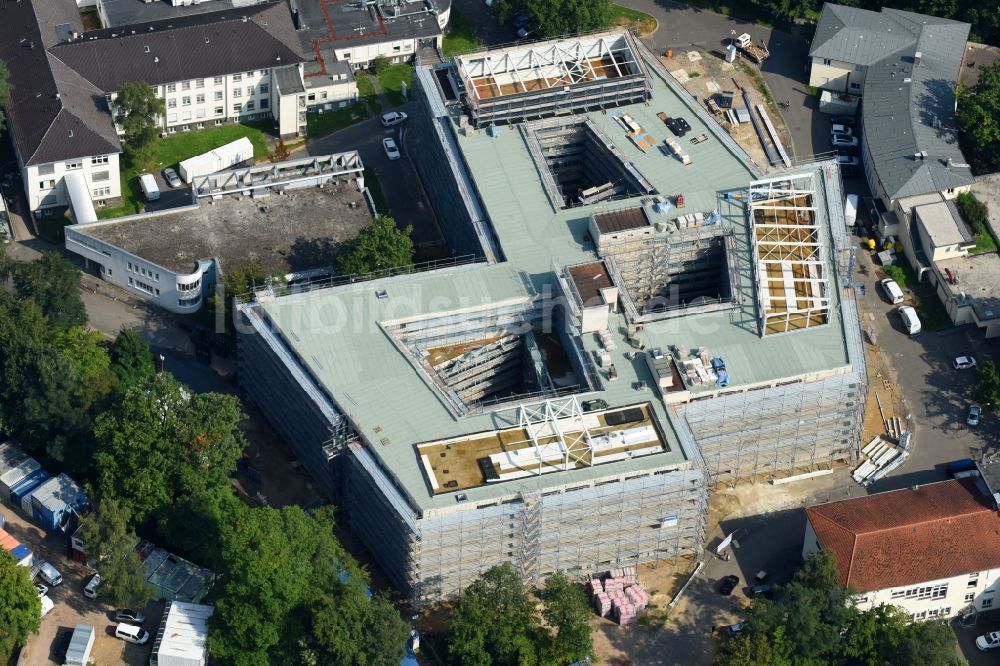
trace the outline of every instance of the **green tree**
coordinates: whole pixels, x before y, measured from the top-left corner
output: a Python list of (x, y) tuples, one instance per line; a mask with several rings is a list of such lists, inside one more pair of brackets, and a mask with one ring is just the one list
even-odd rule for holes
[(377, 75), (390, 67), (391, 63), (389, 59), (385, 56), (380, 55), (373, 59), (370, 66), (371, 71)]
[(555, 630), (555, 635), (551, 641), (550, 658), (561, 664), (571, 663), (593, 655), (593, 646), (589, 622), (593, 614), (584, 591), (581, 586), (574, 584), (562, 573), (557, 573), (545, 579), (544, 604), (542, 616), (547, 624)]
[(74, 326), (86, 326), (87, 316), (79, 291), (80, 273), (76, 267), (56, 252), (45, 252), (39, 259), (29, 262), (17, 262), (12, 264), (13, 280), (16, 297), (23, 299), (31, 299), (37, 304), (47, 318), (50, 325), (56, 328), (65, 329)]
[(275, 509), (242, 507), (232, 517), (231, 522), (220, 527), (224, 587), (210, 625), (209, 645), (214, 658), (220, 663), (241, 666), (294, 663), (301, 652), (300, 638), (308, 629), (297, 621), (297, 610), (317, 602), (328, 590), (340, 571), (347, 571), (360, 582), (364, 582), (363, 574), (345, 553), (334, 536), (332, 509), (325, 508), (308, 515), (297, 506)]
[(29, 579), (29, 570), (25, 567), (19, 566), (13, 556), (4, 549), (0, 549), (0, 656), (8, 657), (17, 646), (25, 643), (30, 635), (38, 633), (40, 624), (41, 606), (38, 593)]
[(132, 387), (120, 403), (98, 417), (94, 430), (99, 446), (95, 457), (100, 495), (117, 497), (138, 525), (173, 504), (176, 497), (183, 497), (199, 489), (227, 486), (246, 443), (237, 425), (242, 416), (238, 399), (234, 396), (211, 393), (194, 394), (168, 374), (162, 373)]
[(981, 68), (978, 82), (971, 88), (959, 88), (956, 117), (958, 122), (960, 142), (964, 153), (978, 172), (987, 173), (1000, 169), (1000, 61)]
[(117, 378), (119, 391), (123, 393), (130, 387), (141, 382), (149, 380), (156, 374), (156, 366), (148, 344), (135, 329), (127, 328), (120, 332), (111, 348), (111, 369)]
[(448, 649), (453, 660), (466, 666), (531, 666), (540, 662), (540, 648), (545, 642), (534, 605), (517, 573), (508, 561), (487, 570), (464, 591), (452, 615)]
[(335, 582), (332, 594), (324, 596), (308, 608), (309, 632), (302, 658), (305, 662), (343, 666), (397, 666), (405, 655), (405, 644), (409, 634), (409, 628), (389, 601), (379, 594), (369, 599), (361, 584), (350, 581), (343, 583)]
[[(10, 101), (12, 93), (13, 86), (10, 80), (10, 73), (6, 63), (0, 59), (0, 106), (6, 107)], [(0, 128), (2, 128), (5, 121), (4, 112), (0, 108)]]
[(994, 408), (1000, 407), (1000, 370), (992, 359), (988, 359), (977, 366), (975, 373), (973, 395), (983, 406)]
[(777, 628), (773, 636), (763, 633), (742, 632), (725, 643), (717, 661), (720, 666), (792, 666), (791, 648), (785, 636), (785, 630), (782, 626)]
[(147, 581), (145, 568), (135, 548), (139, 538), (128, 529), (129, 519), (127, 510), (115, 498), (102, 498), (97, 511), (81, 517), (82, 533), (88, 559), (94, 562), (103, 581), (98, 590), (100, 598), (113, 606), (144, 607), (152, 596), (152, 590)]
[(159, 119), (165, 112), (164, 101), (157, 97), (154, 89), (147, 82), (128, 82), (123, 83), (114, 102), (115, 110), (115, 120), (123, 130), (126, 152), (135, 163), (144, 164), (150, 160), (155, 142), (159, 134)]
[(553, 37), (597, 30), (609, 26), (612, 18), (609, 0), (504, 0), (494, 4), (498, 18), (505, 23), (518, 14), (526, 14), (535, 28), (535, 33), (540, 37)]
[(337, 269), (341, 275), (363, 275), (375, 273), (380, 274), (388, 273), (392, 269), (404, 268), (413, 265), (414, 247), (410, 236), (413, 226), (407, 226), (402, 230), (398, 229), (393, 218), (379, 214), (370, 226), (366, 227), (359, 236), (348, 244), (347, 251), (338, 258)]

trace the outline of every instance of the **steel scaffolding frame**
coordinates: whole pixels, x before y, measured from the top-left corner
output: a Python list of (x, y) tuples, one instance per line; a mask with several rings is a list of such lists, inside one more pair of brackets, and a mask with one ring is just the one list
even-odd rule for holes
[(539, 439), (557, 437), (563, 456), (563, 469), (569, 469), (572, 463), (579, 463), (588, 466), (593, 466), (593, 442), (584, 418), (584, 413), (575, 395), (564, 398), (547, 400), (533, 404), (518, 406), (518, 425), (523, 428), (528, 435), (531, 443), (535, 451), (537, 460), (537, 475), (543, 474), (543, 467), (551, 467), (551, 457), (546, 464)]

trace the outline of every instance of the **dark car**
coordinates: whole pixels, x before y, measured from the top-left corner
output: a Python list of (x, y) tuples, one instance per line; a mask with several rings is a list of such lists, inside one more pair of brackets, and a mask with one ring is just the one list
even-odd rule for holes
[(677, 137), (683, 137), (691, 128), (688, 122), (684, 118), (676, 117), (666, 119), (665, 123), (669, 130)]
[(725, 596), (731, 595), (733, 591), (739, 584), (740, 580), (738, 576), (732, 575), (728, 575), (723, 578), (719, 588), (719, 593)]
[(140, 625), (144, 623), (146, 618), (144, 614), (140, 611), (124, 608), (115, 611), (115, 621), (121, 623), (127, 623), (136, 625)]
[(73, 634), (73, 630), (68, 628), (62, 628), (57, 632), (55, 643), (55, 656), (59, 664), (60, 663), (64, 663)]
[(773, 598), (773, 593), (771, 584), (767, 583), (762, 583), (751, 586), (748, 591), (748, 596), (753, 597), (763, 596), (767, 598)]

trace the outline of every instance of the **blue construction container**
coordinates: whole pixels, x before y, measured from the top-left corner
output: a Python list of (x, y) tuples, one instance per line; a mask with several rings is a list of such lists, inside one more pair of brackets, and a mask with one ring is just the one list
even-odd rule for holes
[(63, 532), (71, 522), (75, 511), (81, 510), (88, 502), (85, 493), (71, 478), (63, 473), (44, 482), (29, 495), (34, 522), (48, 532)]
[(10, 498), (13, 505), (20, 508), (23, 499), (34, 491), (39, 486), (52, 477), (43, 469), (38, 469), (30, 474), (10, 488)]

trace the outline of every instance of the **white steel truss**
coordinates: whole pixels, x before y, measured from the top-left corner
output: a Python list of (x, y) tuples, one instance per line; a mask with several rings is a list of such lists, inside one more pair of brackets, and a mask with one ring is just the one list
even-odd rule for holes
[(593, 466), (593, 444), (590, 432), (585, 422), (583, 410), (575, 395), (564, 398), (546, 400), (538, 403), (523, 405), (518, 408), (518, 425), (525, 430), (535, 450), (537, 461), (536, 474), (541, 475), (545, 466), (552, 467), (552, 456), (544, 454), (542, 448), (552, 444), (542, 444), (542, 440), (555, 440), (559, 447), (562, 455), (562, 469), (571, 469), (574, 464), (579, 463), (588, 466)]
[(534, 47), (517, 47), (497, 52), (489, 52), (457, 58), (458, 70), (468, 90), (472, 91), (476, 99), (481, 99), (480, 88), (491, 89), (495, 86), (512, 85), (517, 92), (529, 92), (528, 82), (535, 84), (536, 88), (557, 88), (602, 78), (594, 68), (592, 61), (606, 59), (618, 78), (640, 72), (637, 58), (624, 34), (619, 34), (550, 42)]
[(829, 321), (831, 298), (821, 227), (818, 220), (814, 174), (808, 173), (782, 176), (751, 182), (749, 190), (749, 212), (754, 255), (761, 334), (783, 332), (825, 324)]

